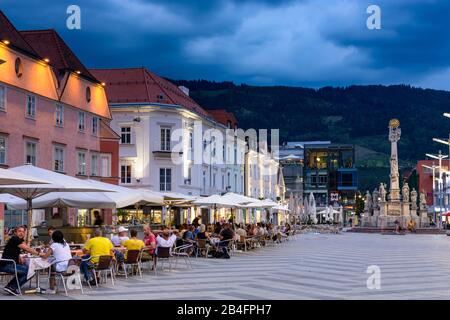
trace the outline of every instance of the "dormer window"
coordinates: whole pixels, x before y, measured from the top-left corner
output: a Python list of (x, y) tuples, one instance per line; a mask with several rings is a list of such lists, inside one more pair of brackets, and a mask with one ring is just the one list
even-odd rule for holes
[(158, 100), (164, 100), (164, 94), (160, 93), (162, 94), (158, 94), (157, 97)]

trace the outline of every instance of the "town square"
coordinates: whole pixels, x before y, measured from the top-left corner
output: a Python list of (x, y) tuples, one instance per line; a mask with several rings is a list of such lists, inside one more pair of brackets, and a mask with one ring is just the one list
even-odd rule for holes
[[(449, 300), (450, 238), (450, 66), (445, 59), (446, 39), (432, 38), (448, 25), (439, 13), (448, 6), (442, 1), (395, 5), (385, 0), (369, 6), (357, 0), (315, 1), (225, 1), (197, 2), (145, 0), (57, 3), (42, 0), (18, 2), (7, 0), (0, 4), (0, 301), (107, 301), (111, 300), (244, 301), (242, 305), (225, 305), (222, 315), (271, 315), (271, 300)], [(178, 305), (178, 316), (212, 316), (219, 311), (211, 306), (186, 303)]]

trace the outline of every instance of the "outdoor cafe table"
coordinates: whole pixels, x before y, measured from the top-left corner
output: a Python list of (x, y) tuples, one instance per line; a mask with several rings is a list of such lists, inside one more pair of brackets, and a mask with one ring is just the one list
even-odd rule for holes
[(35, 274), (36, 276), (36, 286), (35, 290), (31, 290), (34, 291), (31, 293), (37, 293), (41, 292), (39, 277), (39, 272), (40, 270), (44, 270), (50, 268), (53, 263), (53, 262), (48, 259), (44, 259), (40, 257), (25, 255), (24, 257), (25, 263), (28, 267), (27, 281), (28, 280), (30, 280)]

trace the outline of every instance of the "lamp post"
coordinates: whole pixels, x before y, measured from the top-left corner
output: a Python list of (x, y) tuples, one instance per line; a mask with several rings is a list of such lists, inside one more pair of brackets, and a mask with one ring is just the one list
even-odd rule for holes
[(433, 165), (431, 167), (426, 165), (422, 165), (422, 167), (432, 170), (432, 186), (433, 204), (433, 213), (434, 219), (436, 222), (436, 209), (435, 211), (436, 206), (436, 202), (435, 183), (435, 170), (440, 166), (435, 166), (433, 161)]
[[(441, 150), (439, 150), (439, 154), (438, 155), (430, 154), (426, 154), (428, 157), (439, 160), (438, 172), (439, 176), (438, 181), (438, 187), (439, 207), (439, 214), (440, 212), (439, 219), (439, 226), (440, 224), (440, 217), (442, 213), (443, 199), (443, 190), (442, 175), (441, 171), (442, 167), (442, 159), (446, 158), (449, 156), (447, 155), (442, 155)], [(436, 221), (437, 224), (437, 218), (435, 221)], [(433, 179), (433, 183), (434, 185), (434, 181)]]

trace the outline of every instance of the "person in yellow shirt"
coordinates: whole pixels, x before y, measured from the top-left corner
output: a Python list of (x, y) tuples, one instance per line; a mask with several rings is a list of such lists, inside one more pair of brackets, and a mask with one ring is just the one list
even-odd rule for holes
[[(92, 265), (98, 263), (99, 259), (98, 256), (109, 255), (114, 256), (113, 245), (110, 239), (103, 237), (101, 229), (96, 229), (94, 232), (94, 238), (89, 239), (84, 245), (83, 252), (87, 255), (83, 256), (83, 260), (80, 266), (80, 270), (83, 275), (88, 282), (93, 281), (93, 276), (89, 269)], [(89, 260), (89, 256), (93, 258)]]
[[(123, 245), (127, 250), (141, 250), (145, 245), (143, 241), (139, 239), (137, 239), (137, 231), (135, 230), (131, 230), (130, 233), (131, 238), (123, 243)], [(126, 259), (126, 254), (125, 257)]]

